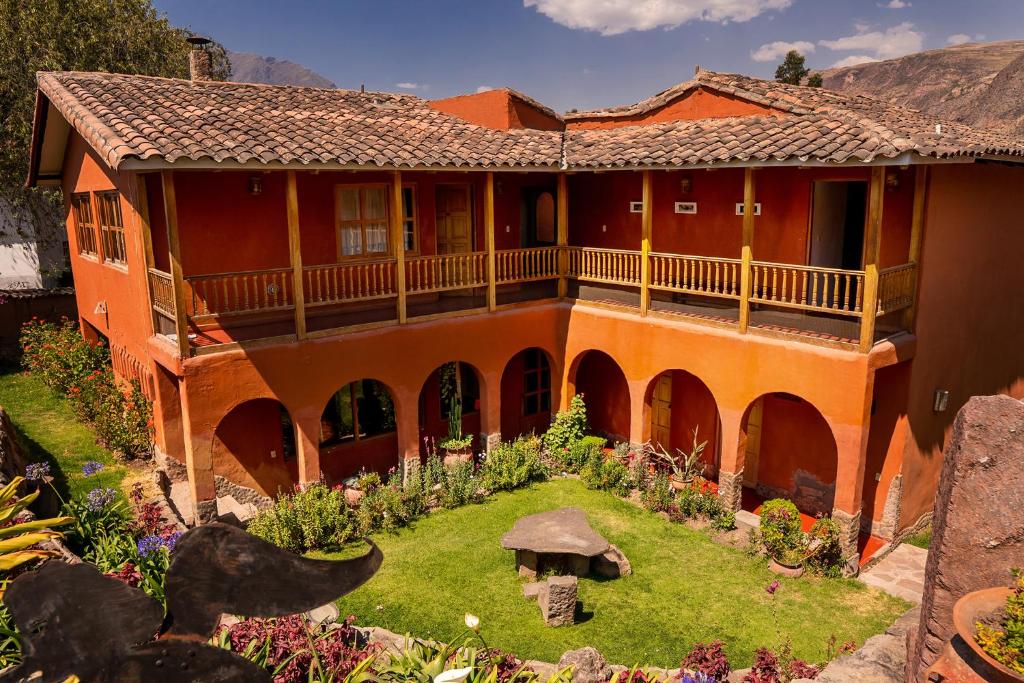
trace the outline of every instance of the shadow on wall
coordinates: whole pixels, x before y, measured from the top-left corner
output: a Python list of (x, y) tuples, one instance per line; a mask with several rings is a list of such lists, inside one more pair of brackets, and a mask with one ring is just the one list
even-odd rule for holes
[(605, 436), (614, 441), (628, 441), (630, 429), (630, 412), (631, 408), (629, 388), (624, 372), (612, 357), (601, 351), (591, 350), (583, 353), (573, 364), (575, 369), (571, 371), (570, 384), (575, 384), (575, 394), (583, 394), (587, 409), (588, 420), (592, 431)]
[(294, 429), (289, 414), (281, 403), (273, 399), (261, 398), (246, 401), (234, 407), (221, 421), (214, 433), (212, 461), (214, 474), (266, 496), (274, 496), (281, 492), (291, 491), (298, 479)]

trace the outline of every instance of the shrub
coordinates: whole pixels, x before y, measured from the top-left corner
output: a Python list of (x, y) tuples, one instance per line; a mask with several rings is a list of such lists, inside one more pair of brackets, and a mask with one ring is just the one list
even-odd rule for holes
[(355, 514), (358, 535), (365, 536), (377, 531), (393, 532), (409, 523), (417, 515), (410, 508), (407, 498), (407, 493), (402, 489), (400, 481), (376, 487), (364, 494), (360, 501)]
[(716, 640), (706, 644), (698, 642), (693, 646), (688, 654), (682, 661), (681, 668), (688, 669), (703, 674), (713, 681), (718, 682), (726, 681), (731, 670), (728, 659), (723, 649), (723, 641)]
[(603, 450), (607, 440), (599, 436), (585, 436), (568, 447), (557, 453), (566, 471), (577, 473), (594, 457), (603, 455)]
[(607, 457), (600, 449), (591, 453), (586, 463), (580, 470), (580, 478), (587, 487), (593, 489), (610, 491), (619, 495), (625, 495), (628, 491), (629, 472), (625, 465), (615, 457)]
[(556, 414), (548, 430), (542, 437), (545, 446), (549, 453), (554, 454), (562, 452), (584, 437), (588, 427), (585, 402), (582, 394), (576, 394), (571, 400), (569, 408)]
[(534, 480), (542, 480), (546, 475), (545, 469), (541, 461), (541, 443), (539, 438), (535, 436), (520, 437), (513, 441), (502, 443), (487, 453), (481, 473), (485, 488), (494, 491), (511, 490), (521, 487)]
[(782, 679), (777, 656), (771, 650), (762, 647), (757, 649), (755, 653), (755, 661), (749, 672), (742, 679), (743, 683), (780, 683)]
[(839, 526), (831, 517), (821, 517), (815, 521), (808, 535), (809, 540), (814, 548), (814, 552), (808, 559), (807, 563), (809, 569), (818, 574), (833, 577), (840, 576), (844, 565)]
[(320, 482), (309, 486), (306, 490), (280, 496), (270, 508), (259, 512), (248, 522), (247, 531), (268, 542), (296, 553), (303, 553), (313, 550), (333, 548), (343, 545), (355, 536), (356, 526), (353, 516), (346, 505), (341, 488), (330, 489)]
[(643, 491), (642, 496), (642, 505), (649, 510), (656, 512), (668, 511), (673, 504), (673, 497), (670, 482), (667, 474), (663, 472), (659, 472), (654, 475), (648, 488)]
[(773, 557), (779, 557), (791, 553), (802, 545), (803, 537), (799, 511), (791, 501), (784, 499), (772, 499), (764, 503), (761, 508), (759, 528), (762, 542), (767, 552)]
[(445, 508), (455, 508), (473, 502), (477, 502), (480, 498), (479, 491), (480, 483), (475, 477), (475, 468), (473, 463), (467, 462), (459, 462), (443, 468), (443, 477), (438, 495), (438, 503)]

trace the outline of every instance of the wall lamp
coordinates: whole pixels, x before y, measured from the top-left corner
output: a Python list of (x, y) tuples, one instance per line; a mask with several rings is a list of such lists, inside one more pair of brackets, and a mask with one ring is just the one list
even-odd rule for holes
[(248, 180), (248, 191), (251, 196), (260, 196), (262, 192), (262, 179), (260, 175), (251, 175)]

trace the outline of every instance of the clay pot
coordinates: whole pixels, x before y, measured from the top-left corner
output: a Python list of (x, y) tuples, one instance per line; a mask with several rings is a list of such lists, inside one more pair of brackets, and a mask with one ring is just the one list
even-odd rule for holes
[(676, 478), (674, 474), (670, 478), (670, 485), (674, 490), (681, 491), (691, 487), (693, 479), (685, 480)]
[(798, 578), (802, 576), (805, 571), (802, 564), (792, 565), (786, 564), (773, 557), (769, 559), (769, 569), (773, 572), (779, 575), (791, 578)]
[(976, 623), (987, 619), (995, 615), (1005, 608), (1007, 598), (1014, 592), (1009, 587), (995, 587), (967, 593), (955, 603), (953, 610), (953, 623), (959, 636), (970, 649), (974, 656), (973, 661), (968, 662), (981, 678), (992, 683), (1024, 683), (1024, 676), (1017, 674), (985, 652), (975, 640)]
[(357, 507), (364, 496), (365, 492), (361, 490), (353, 488), (344, 488), (344, 494), (346, 502), (350, 507)]
[(471, 446), (468, 446), (464, 448), (455, 450), (449, 449), (444, 449), (444, 456), (443, 461), (446, 466), (450, 466), (458, 463), (471, 462), (473, 459), (473, 450)]

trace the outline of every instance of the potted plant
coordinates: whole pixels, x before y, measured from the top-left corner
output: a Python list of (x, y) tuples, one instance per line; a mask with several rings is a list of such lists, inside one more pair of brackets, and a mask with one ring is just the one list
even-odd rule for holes
[(804, 564), (810, 554), (806, 537), (802, 530), (799, 511), (791, 501), (783, 499), (774, 499), (765, 502), (761, 507), (759, 529), (762, 543), (769, 558), (769, 569), (778, 574), (796, 578), (804, 574)]
[(1024, 683), (1024, 573), (1019, 569), (1013, 569), (1013, 587), (995, 587), (968, 593), (955, 603), (953, 611), (953, 623), (960, 637), (971, 649), (975, 656), (973, 664), (978, 674), (985, 680), (995, 683)]
[(346, 503), (351, 507), (357, 507), (365, 494), (380, 486), (382, 482), (379, 474), (375, 472), (369, 472), (362, 470), (357, 474), (347, 478), (342, 481)]
[(681, 490), (690, 487), (696, 478), (703, 476), (705, 465), (700, 459), (707, 444), (707, 440), (698, 443), (698, 427), (694, 427), (693, 432), (693, 442), (689, 453), (684, 453), (681, 449), (676, 449), (677, 456), (670, 455), (660, 444), (657, 448), (650, 448), (650, 453), (655, 459), (667, 464), (671, 471), (670, 478), (670, 483), (675, 490)]
[(462, 413), (461, 402), (456, 395), (452, 395), (449, 402), (448, 429), (448, 436), (439, 442), (438, 446), (444, 453), (444, 464), (449, 465), (459, 462), (470, 462), (473, 458), (472, 446), (473, 436), (462, 434)]

